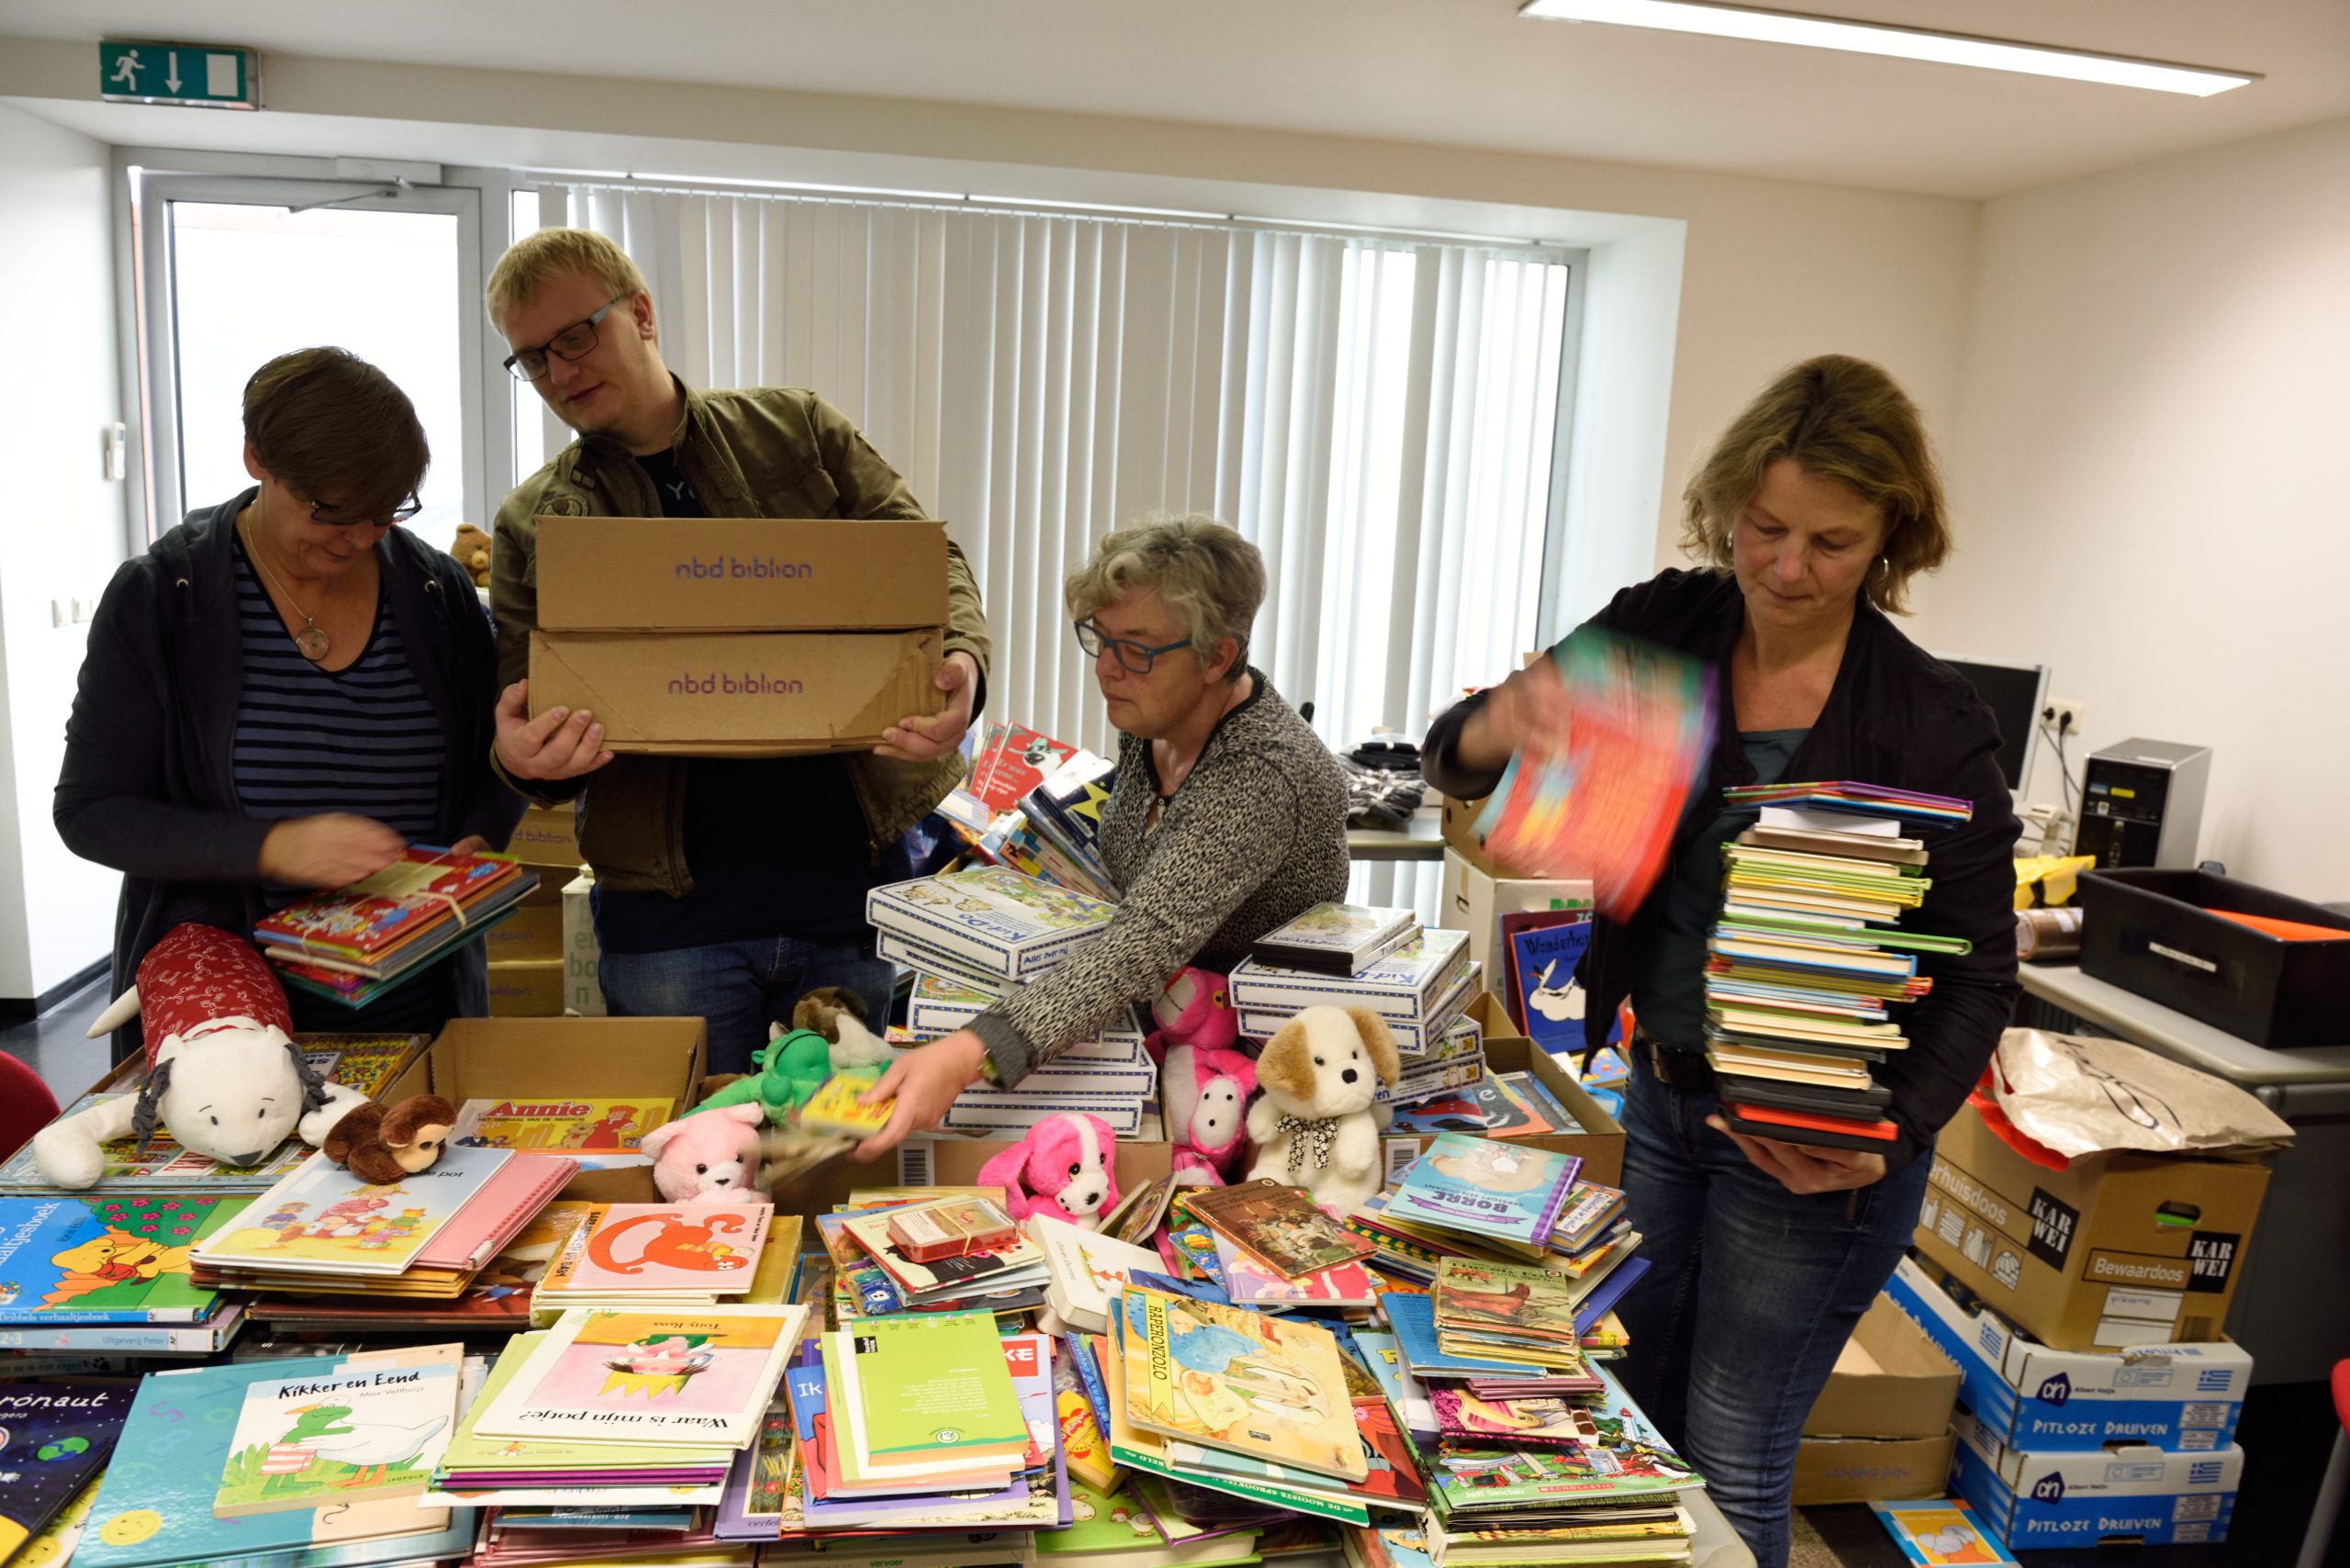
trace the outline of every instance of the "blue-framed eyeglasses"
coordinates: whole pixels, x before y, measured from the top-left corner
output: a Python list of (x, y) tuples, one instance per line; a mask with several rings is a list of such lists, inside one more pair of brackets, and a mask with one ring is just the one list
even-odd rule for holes
[(1089, 620), (1075, 623), (1076, 637), (1081, 650), (1090, 657), (1098, 658), (1105, 649), (1113, 651), (1122, 667), (1134, 675), (1149, 675), (1159, 655), (1191, 647), (1193, 642), (1189, 638), (1157, 646), (1147, 645), (1132, 640), (1108, 636)]
[(534, 381), (546, 375), (549, 353), (575, 363), (594, 349), (599, 342), (597, 328), (613, 306), (629, 296), (625, 293), (615, 296), (589, 317), (565, 329), (547, 342), (533, 348), (519, 349), (501, 363), (516, 379), (526, 383)]

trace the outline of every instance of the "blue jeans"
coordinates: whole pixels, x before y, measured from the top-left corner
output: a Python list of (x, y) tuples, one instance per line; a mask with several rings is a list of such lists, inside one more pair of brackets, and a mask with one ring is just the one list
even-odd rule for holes
[(700, 1016), (708, 1026), (707, 1070), (711, 1073), (753, 1072), (752, 1051), (767, 1043), (770, 1022), (789, 1025), (791, 1007), (806, 992), (823, 986), (840, 986), (860, 996), (867, 1005), (867, 1020), (878, 1036), (887, 1023), (894, 985), (894, 965), (876, 956), (870, 933), (863, 939), (818, 942), (781, 935), (649, 953), (603, 954), (599, 973), (607, 1008), (614, 1016)]
[(1705, 1124), (1718, 1108), (1718, 1096), (1676, 1092), (1636, 1061), (1624, 1108), (1627, 1207), (1651, 1270), (1618, 1307), (1630, 1340), (1622, 1383), (1705, 1479), (1708, 1495), (1764, 1568), (1784, 1568), (1789, 1549), (1791, 1484), (1802, 1424), (1856, 1323), (1890, 1276), (1913, 1234), (1930, 1164), (1930, 1153), (1879, 1182), (1849, 1192), (1797, 1196), (1750, 1164), (1728, 1137)]

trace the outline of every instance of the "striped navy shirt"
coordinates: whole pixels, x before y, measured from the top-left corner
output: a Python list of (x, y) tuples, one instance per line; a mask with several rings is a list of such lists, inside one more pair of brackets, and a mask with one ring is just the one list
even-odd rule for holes
[[(240, 537), (236, 555), (243, 678), (233, 745), (235, 788), (243, 811), (254, 817), (274, 820), (332, 812), (356, 813), (381, 822), (412, 843), (434, 843), (439, 834), (441, 786), (447, 745), (440, 722), (411, 666), (382, 592), (366, 647), (355, 662), (338, 672), (324, 671), (299, 654), (252, 566)], [(272, 913), (296, 901), (310, 890), (264, 880), (263, 902)]]

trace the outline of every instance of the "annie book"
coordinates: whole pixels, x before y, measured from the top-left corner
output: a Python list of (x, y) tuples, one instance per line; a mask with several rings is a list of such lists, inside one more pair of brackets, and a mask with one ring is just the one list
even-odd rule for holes
[(742, 1447), (752, 1440), (805, 1320), (805, 1308), (794, 1305), (720, 1307), (679, 1312), (634, 1312), (573, 1308), (566, 1312), (476, 1426), (480, 1435)]
[(1122, 1356), (1127, 1416), (1136, 1427), (1178, 1439), (1234, 1450), (1270, 1463), (1360, 1483), (1368, 1473), (1336, 1340), (1326, 1330), (1309, 1324), (1145, 1289), (1128, 1289), (1122, 1296)]
[(664, 1096), (608, 1097), (553, 1096), (533, 1098), (480, 1097), (465, 1100), (451, 1134), (451, 1144), (570, 1156), (585, 1170), (613, 1169), (651, 1164), (639, 1148), (644, 1136), (671, 1119), (675, 1102)]
[(1370, 1243), (1350, 1233), (1316, 1206), (1305, 1193), (1263, 1177), (1250, 1182), (1186, 1193), (1181, 1200), (1193, 1216), (1284, 1279), (1296, 1279), (1367, 1258), (1373, 1249)]

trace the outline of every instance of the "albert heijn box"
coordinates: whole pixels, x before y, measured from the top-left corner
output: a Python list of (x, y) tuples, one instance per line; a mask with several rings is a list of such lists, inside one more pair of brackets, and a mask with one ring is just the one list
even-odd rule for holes
[(2087, 1451), (2112, 1442), (2147, 1444), (2171, 1450), (2210, 1453), (2232, 1444), (2252, 1374), (2252, 1357), (2232, 1342), (2147, 1346), (2115, 1354), (2053, 1350), (2013, 1330), (1993, 1312), (1968, 1312), (1914, 1260), (1904, 1259), (1885, 1292), (1960, 1369), (1959, 1400), (1986, 1432), (2004, 1446), (2033, 1452)]
[(1914, 1245), (1962, 1285), (2045, 1344), (2065, 1350), (2103, 1350), (2156, 1342), (2204, 1342), (2219, 1338), (2269, 1178), (2267, 1167), (2255, 1159), (2116, 1153), (2075, 1158), (2064, 1170), (2033, 1162), (2006, 1144), (1969, 1104), (1941, 1133)]
[[(700, 1017), (585, 1018), (532, 1017), (452, 1020), (435, 1043), (378, 1097), (388, 1103), (413, 1094), (434, 1093), (460, 1106), (470, 1098), (543, 1099), (565, 1095), (586, 1098), (657, 1097), (671, 1100), (675, 1116), (690, 1111), (702, 1075), (708, 1030)], [(648, 1165), (632, 1168), (579, 1172), (562, 1190), (565, 1198), (601, 1202), (659, 1202)]]
[(547, 517), (539, 519), (535, 553), (536, 626), (548, 632), (809, 632), (902, 630), (941, 626), (948, 620), (948, 553), (946, 525), (936, 521), (610, 518)]
[(2126, 1444), (2090, 1453), (2020, 1450), (2002, 1444), (1964, 1413), (1953, 1417), (1957, 1442), (1951, 1483), (1974, 1507), (1986, 1531), (2001, 1538), (2011, 1550), (2065, 1547), (2153, 1545), (2218, 1542), (2226, 1539), (2244, 1468), (2244, 1450), (2232, 1445), (2217, 1451), (2185, 1453)]

